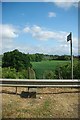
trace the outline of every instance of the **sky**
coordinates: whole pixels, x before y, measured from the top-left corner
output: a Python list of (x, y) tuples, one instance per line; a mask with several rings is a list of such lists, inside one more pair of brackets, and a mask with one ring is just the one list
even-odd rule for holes
[(0, 39), (2, 34), (2, 51), (0, 51), (0, 55), (2, 53), (16, 49), (17, 49), (22, 52), (31, 54), (38, 53), (50, 54), (55, 55), (55, 54), (59, 55), (63, 55), (65, 54), (70, 55), (70, 42), (71, 41), (67, 42), (67, 35), (71, 32), (72, 32), (73, 50), (73, 54), (76, 55), (78, 54), (78, 3), (72, 2), (2, 2), (2, 6), (0, 2), (0, 10), (2, 8), (2, 21), (0, 21), (0, 30), (2, 30), (2, 33), (0, 33)]

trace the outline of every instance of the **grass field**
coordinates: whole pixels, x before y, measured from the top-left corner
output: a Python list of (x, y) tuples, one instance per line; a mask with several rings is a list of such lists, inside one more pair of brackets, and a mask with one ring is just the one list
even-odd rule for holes
[(2, 61), (0, 61), (0, 68), (2, 65)]
[(50, 71), (50, 70), (54, 71), (55, 70), (57, 66), (63, 65), (70, 62), (71, 61), (67, 61), (55, 60), (51, 60), (53, 61), (48, 61), (36, 62), (32, 62), (33, 69), (35, 70), (37, 80), (38, 79), (42, 79), (43, 77), (43, 73), (46, 71)]

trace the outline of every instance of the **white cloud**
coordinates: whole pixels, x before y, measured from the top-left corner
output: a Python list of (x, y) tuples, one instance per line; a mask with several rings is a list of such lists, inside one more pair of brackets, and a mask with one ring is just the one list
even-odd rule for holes
[[(29, 48), (29, 45), (27, 50), (28, 52), (31, 51), (29, 52), (33, 53), (31, 52), (36, 53), (36, 51), (40, 53), (56, 54), (70, 54), (70, 42), (67, 42), (67, 35), (70, 33), (63, 31), (55, 31), (47, 30), (47, 28), (45, 28), (35, 25), (31, 26), (33, 27), (29, 27), (29, 31), (25, 32), (27, 31), (24, 32), (31, 34), (33, 38), (38, 39), (36, 40), (46, 41), (50, 40), (50, 39), (54, 41), (54, 42), (58, 41), (56, 42), (60, 44), (58, 46), (54, 46), (52, 49), (51, 46), (45, 47), (43, 45), (41, 46), (35, 46), (37, 47), (30, 46)], [(72, 40), (73, 38), (73, 54), (78, 54), (78, 41), (77, 37), (75, 37), (73, 36)], [(25, 28), (26, 30), (26, 27)]]
[(48, 15), (48, 17), (53, 18), (51, 17), (56, 17), (56, 13), (54, 12), (49, 12)]
[(79, 0), (53, 0), (53, 2), (62, 2), (60, 3), (65, 2), (66, 3), (67, 2), (72, 3), (79, 2)]
[(33, 24), (32, 28), (31, 28), (33, 33), (38, 33), (42, 31), (40, 30), (42, 30), (40, 26), (34, 25)]
[(2, 46), (2, 52), (4, 48), (6, 51), (7, 49), (12, 47), (13, 42), (13, 38), (14, 40), (17, 36), (18, 38), (18, 31), (14, 26), (7, 24), (0, 24), (0, 43)]
[(11, 25), (3, 24), (5, 25), (0, 25), (0, 29), (2, 29), (2, 38), (5, 39), (12, 39), (18, 37), (17, 30)]
[[(39, 45), (32, 46), (34, 45), (24, 45), (24, 48), (23, 45), (17, 45), (19, 46), (15, 45), (11, 48), (11, 51), (14, 47), (14, 49), (18, 49), (23, 52), (26, 53), (34, 54), (37, 53), (52, 54), (55, 55), (55, 54), (59, 55), (68, 54), (70, 55), (70, 44), (59, 44), (61, 45), (57, 45), (53, 47), (49, 46)], [(73, 50), (73, 54), (77, 55), (75, 54), (77, 54), (77, 50), (75, 47)], [(10, 50), (10, 47), (9, 46), (5, 49)]]
[(79, 0), (1, 0), (4, 2), (79, 2)]
[[(8, 39), (4, 39), (3, 42), (2, 50), (3, 52), (12, 50), (17, 49), (18, 49), (23, 52), (28, 53), (28, 52), (30, 53), (34, 53), (39, 52), (37, 53), (52, 54), (60, 54), (58, 55), (65, 54), (70, 54), (70, 44), (71, 43), (67, 42), (67, 36), (69, 33), (62, 31), (53, 31), (49, 30), (46, 28), (35, 25), (31, 26), (28, 26), (23, 29), (23, 30), (27, 35), (28, 33), (32, 35), (32, 37), (37, 39), (38, 40), (46, 41), (44, 42), (46, 43), (47, 40), (51, 40), (50, 39), (54, 41), (55, 44), (56, 40), (58, 44), (54, 45), (53, 43), (53, 47), (49, 45), (49, 46), (45, 44), (40, 43), (42, 44), (38, 45), (30, 45), (26, 44), (28, 45), (24, 44), (23, 45), (20, 43), (16, 44), (16, 42), (13, 42), (15, 41), (11, 39), (15, 39), (13, 38), (17, 37), (17, 30), (16, 32), (15, 27), (12, 27), (13, 29), (8, 29), (12, 31), (11, 32), (15, 34), (15, 37), (12, 33), (12, 37), (8, 35), (7, 37), (2, 37), (5, 38), (10, 38)], [(78, 40), (77, 38), (73, 36), (73, 54), (77, 54), (78, 52)], [(14, 31), (12, 30), (14, 29)]]
[[(55, 56), (55, 54), (60, 55), (66, 54), (70, 55), (70, 43), (68, 42), (64, 42), (66, 43), (61, 43), (57, 45), (53, 45), (53, 48), (52, 46), (48, 46), (41, 44), (37, 45), (33, 45), (27, 44), (28, 45), (24, 44), (25, 45), (21, 44), (16, 44), (14, 43), (10, 45), (10, 44), (6, 46), (6, 44), (3, 48), (3, 52), (7, 51), (11, 51), (12, 50), (17, 49), (22, 52), (27, 53), (33, 54), (38, 53), (50, 54), (54, 54)], [(73, 54), (76, 55), (78, 54), (78, 50), (76, 45), (75, 47), (73, 44)]]
[(54, 4), (58, 6), (59, 7), (66, 9), (68, 9), (73, 6), (76, 7), (78, 7), (78, 1), (80, 0), (61, 0), (57, 1), (59, 0), (54, 0)]
[(31, 37), (33, 37), (39, 40), (44, 40), (42, 41), (51, 39), (55, 40), (64, 41), (62, 40), (66, 39), (66, 35), (69, 34), (67, 32), (59, 31), (57, 32), (48, 30), (45, 28), (39, 27), (41, 26), (34, 25), (31, 27), (26, 27), (24, 28), (24, 32), (29, 33), (33, 36)]
[(27, 33), (30, 32), (30, 28), (28, 27), (26, 27), (22, 30)]

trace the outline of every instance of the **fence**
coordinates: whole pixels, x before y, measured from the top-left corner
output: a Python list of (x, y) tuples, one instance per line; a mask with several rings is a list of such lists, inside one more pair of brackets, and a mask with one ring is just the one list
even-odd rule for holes
[[(37, 80), (33, 79), (28, 80), (30, 79), (0, 79), (0, 86), (5, 87), (17, 87), (15, 88), (20, 87), (29, 87), (27, 88), (31, 87), (34, 88), (34, 87), (38, 88), (43, 87), (67, 87), (65, 88), (69, 87), (74, 88), (72, 87), (79, 88), (80, 86), (80, 80), (63, 80), (59, 79), (53, 80), (49, 79), (51, 80), (47, 79), (49, 80), (43, 79), (35, 79)], [(17, 93), (17, 90), (16, 91)]]

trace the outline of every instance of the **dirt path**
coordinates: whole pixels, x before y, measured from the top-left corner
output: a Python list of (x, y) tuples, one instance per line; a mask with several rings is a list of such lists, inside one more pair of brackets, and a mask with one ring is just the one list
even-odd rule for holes
[(26, 88), (18, 88), (18, 95), (14, 94), (15, 90), (15, 88), (3, 88), (2, 93), (0, 93), (1, 94), (2, 94), (2, 113), (3, 118), (78, 118), (79, 112), (79, 103), (80, 89), (63, 88), (41, 88), (43, 89), (37, 88), (37, 93), (36, 98), (21, 98), (20, 94), (21, 94), (22, 91), (26, 91)]

